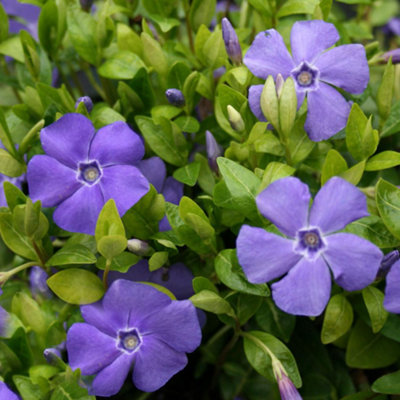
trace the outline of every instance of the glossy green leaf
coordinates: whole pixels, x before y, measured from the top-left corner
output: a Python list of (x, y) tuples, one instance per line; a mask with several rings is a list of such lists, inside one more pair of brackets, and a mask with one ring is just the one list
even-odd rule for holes
[(384, 375), (375, 381), (372, 386), (372, 390), (377, 393), (391, 394), (395, 395), (396, 394), (400, 394), (400, 370), (392, 373)]
[(321, 180), (321, 184), (324, 185), (331, 177), (340, 175), (342, 173), (347, 170), (347, 164), (345, 160), (337, 150), (331, 149), (328, 153), (322, 168)]
[(189, 298), (195, 307), (217, 314), (226, 314), (233, 317), (236, 316), (232, 308), (228, 302), (213, 291), (207, 290), (203, 290)]
[(386, 181), (382, 179), (378, 183), (376, 187), (376, 204), (379, 211), (381, 217), (384, 223), (388, 229), (396, 238), (400, 239), (400, 189)]
[(165, 251), (158, 251), (160, 252), (156, 252), (150, 257), (149, 262), (149, 269), (150, 271), (154, 271), (162, 267), (167, 263), (169, 255), (169, 253)]
[(86, 247), (82, 245), (78, 244), (64, 246), (58, 251), (47, 261), (46, 266), (58, 266), (74, 264), (92, 264), (96, 262), (96, 258), (94, 254)]
[(391, 109), (393, 94), (395, 79), (395, 69), (391, 59), (386, 65), (384, 73), (378, 91), (376, 100), (380, 117), (385, 121), (388, 117)]
[(211, 22), (215, 12), (216, 0), (194, 0), (191, 5), (190, 10), (189, 17), (193, 28), (196, 32), (202, 24), (209, 26)]
[(200, 163), (198, 162), (194, 162), (189, 164), (174, 171), (173, 176), (175, 179), (189, 186), (193, 186), (196, 184), (200, 171)]
[(376, 155), (369, 159), (366, 165), (366, 171), (377, 171), (386, 169), (394, 167), (400, 165), (400, 153), (398, 152), (392, 151), (384, 151)]
[(105, 61), (98, 69), (98, 73), (102, 76), (106, 78), (113, 79), (131, 79), (137, 74), (140, 69), (145, 67), (144, 63), (139, 56), (129, 51), (120, 51)]
[(378, 289), (372, 286), (368, 286), (362, 290), (362, 294), (368, 313), (370, 317), (373, 334), (380, 331), (384, 325), (387, 319), (389, 313), (385, 310), (383, 306), (384, 294)]
[(114, 200), (112, 198), (106, 202), (101, 211), (98, 217), (96, 227), (95, 233), (95, 237), (97, 242), (105, 236), (114, 235), (125, 237), (125, 229), (122, 222), (120, 217)]

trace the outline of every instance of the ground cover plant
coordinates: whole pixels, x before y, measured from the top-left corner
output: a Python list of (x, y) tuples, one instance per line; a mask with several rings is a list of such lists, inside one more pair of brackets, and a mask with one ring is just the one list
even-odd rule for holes
[(389, 0), (0, 0), (0, 400), (170, 400), (275, 400), (383, 400), (400, 397), (400, 3)]

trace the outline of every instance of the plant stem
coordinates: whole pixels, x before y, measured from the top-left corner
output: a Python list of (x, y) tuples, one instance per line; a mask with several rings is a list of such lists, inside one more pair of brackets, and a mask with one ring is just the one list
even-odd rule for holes
[(184, 0), (184, 4), (185, 18), (186, 25), (189, 41), (190, 48), (193, 54), (194, 52), (195, 54), (194, 42), (193, 37), (193, 33), (189, 17), (190, 6), (187, 0)]
[(22, 156), (25, 153), (31, 140), (43, 127), (45, 123), (45, 119), (43, 119), (39, 121), (39, 122), (35, 124), (23, 139), (19, 148), (19, 152)]

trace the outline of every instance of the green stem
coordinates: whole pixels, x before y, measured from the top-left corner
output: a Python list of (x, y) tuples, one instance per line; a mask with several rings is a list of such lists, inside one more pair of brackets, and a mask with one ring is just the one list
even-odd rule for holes
[(45, 123), (45, 119), (42, 119), (31, 128), (31, 129), (23, 139), (19, 148), (19, 152), (22, 156), (25, 153), (29, 145), (29, 144), (33, 138), (43, 127)]
[(103, 88), (104, 89), (104, 93), (107, 101), (111, 107), (113, 106), (114, 102), (113, 97), (114, 99), (114, 88), (110, 85), (110, 81), (100, 76), (100, 80)]
[(45, 269), (46, 259), (42, 251), (39, 247), (35, 240), (32, 239), (31, 241), (34, 249), (41, 263), (41, 265), (40, 266)]
[(105, 290), (107, 290), (108, 286), (107, 279), (108, 279), (108, 275), (110, 271), (111, 263), (112, 260), (107, 258), (105, 268), (103, 275), (103, 285)]
[(84, 71), (94, 89), (95, 89), (104, 101), (108, 101), (107, 100), (105, 93), (101, 87), (100, 87), (92, 73), (91, 69), (86, 67), (85, 69), (84, 67)]
[(261, 340), (254, 336), (246, 332), (241, 331), (239, 334), (244, 337), (249, 339), (268, 355), (271, 359), (272, 363), (277, 363), (282, 364), (279, 360)]
[[(3, 68), (4, 71), (7, 76), (11, 76), (10, 72), (8, 68), (7, 63), (4, 56), (1, 56), (1, 61)], [(18, 90), (14, 87), (12, 87), (13, 92), (16, 97), (21, 104), (23, 101), (21, 97), (18, 92)]]
[(67, 65), (74, 83), (79, 92), (80, 96), (84, 96), (85, 94), (84, 90), (77, 74), (72, 65), (72, 64), (67, 62)]
[(1, 273), (5, 275), (3, 275), (3, 279), (0, 280), (0, 283), (3, 284), (14, 275), (20, 272), (21, 271), (33, 266), (37, 266), (37, 262), (31, 261), (33, 262), (28, 262), (17, 267), (8, 271)]
[(193, 54), (194, 52), (195, 54), (195, 50), (193, 37), (193, 33), (190, 21), (189, 14), (190, 8), (189, 4), (187, 0), (184, 0), (184, 4), (185, 18), (186, 25), (189, 41), (190, 48)]

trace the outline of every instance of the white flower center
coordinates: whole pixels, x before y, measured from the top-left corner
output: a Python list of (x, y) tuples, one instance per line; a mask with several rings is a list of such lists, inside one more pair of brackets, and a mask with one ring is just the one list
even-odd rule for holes
[(90, 181), (88, 182), (93, 182), (98, 179), (99, 175), (99, 170), (95, 167), (88, 167), (84, 172), (84, 176), (85, 180)]
[(307, 86), (311, 84), (312, 82), (312, 78), (313, 78), (311, 73), (307, 71), (303, 71), (298, 75), (297, 79), (299, 84), (303, 86)]

